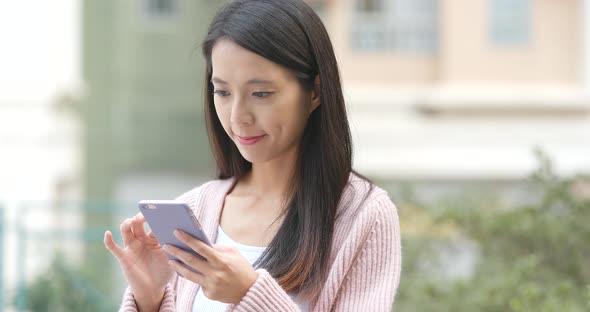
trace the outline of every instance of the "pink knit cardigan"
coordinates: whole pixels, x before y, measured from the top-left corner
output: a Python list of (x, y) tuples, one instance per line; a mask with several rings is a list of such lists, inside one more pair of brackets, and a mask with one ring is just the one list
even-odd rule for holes
[[(401, 269), (401, 246), (398, 214), (394, 205), (385, 191), (377, 187), (370, 190), (368, 183), (352, 173), (338, 207), (329, 262), (329, 271), (322, 289), (310, 302), (310, 311), (391, 311), (395, 294), (399, 285)], [(187, 201), (210, 239), (215, 242), (220, 213), (225, 197), (235, 182), (235, 179), (211, 181), (182, 195), (177, 199)], [(299, 311), (298, 306), (265, 269), (257, 269), (259, 276), (239, 304), (229, 305), (226, 311), (256, 312), (261, 311)], [(190, 312), (199, 287), (200, 286), (175, 274), (167, 288), (159, 311), (164, 312), (180, 311)], [(120, 311), (138, 311), (131, 288), (127, 286)]]

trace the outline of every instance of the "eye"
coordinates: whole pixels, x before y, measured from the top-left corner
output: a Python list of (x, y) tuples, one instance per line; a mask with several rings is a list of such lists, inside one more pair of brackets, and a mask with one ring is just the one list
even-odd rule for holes
[(230, 94), (227, 91), (223, 90), (214, 90), (213, 93), (218, 95), (224, 97)]
[(253, 92), (252, 95), (253, 95), (260, 98), (265, 98), (271, 95), (274, 92), (270, 92), (260, 91), (258, 92)]

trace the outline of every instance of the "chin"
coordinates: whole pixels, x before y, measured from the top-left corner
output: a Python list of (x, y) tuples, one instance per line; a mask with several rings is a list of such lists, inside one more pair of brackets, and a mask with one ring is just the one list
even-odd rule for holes
[(240, 150), (239, 150), (242, 157), (246, 160), (251, 163), (259, 163), (264, 160), (260, 157), (260, 155), (256, 155), (256, 154), (251, 152)]
[(244, 159), (251, 163), (263, 163), (269, 161), (271, 158), (267, 155), (263, 155), (246, 151), (244, 151), (240, 150), (240, 153)]

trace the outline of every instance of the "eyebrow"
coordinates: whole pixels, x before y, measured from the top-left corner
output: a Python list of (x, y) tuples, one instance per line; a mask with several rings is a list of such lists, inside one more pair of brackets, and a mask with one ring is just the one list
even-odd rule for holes
[[(273, 82), (269, 80), (255, 78), (248, 81), (247, 80), (247, 84), (272, 84)], [(223, 84), (228, 84), (228, 83), (221, 79), (216, 77), (211, 78), (211, 82)]]

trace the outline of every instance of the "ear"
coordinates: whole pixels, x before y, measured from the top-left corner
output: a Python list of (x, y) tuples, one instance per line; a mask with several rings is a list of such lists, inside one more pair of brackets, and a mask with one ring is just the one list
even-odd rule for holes
[(310, 114), (319, 106), (321, 101), (320, 94), (320, 81), (319, 76), (318, 74), (315, 78), (313, 88), (311, 92), (311, 100), (309, 110), (309, 114)]

